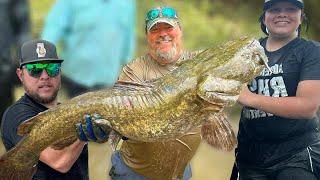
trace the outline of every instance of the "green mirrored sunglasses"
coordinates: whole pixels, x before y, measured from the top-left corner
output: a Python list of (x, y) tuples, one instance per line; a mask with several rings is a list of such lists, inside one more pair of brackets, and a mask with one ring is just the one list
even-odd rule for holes
[(151, 9), (146, 15), (146, 22), (153, 20), (159, 17), (164, 17), (172, 19), (176, 18), (174, 19), (178, 18), (175, 9), (174, 9), (170, 7), (161, 7), (163, 8), (159, 8)]
[(27, 64), (23, 66), (27, 71), (29, 75), (33, 77), (38, 78), (41, 76), (43, 70), (47, 70), (46, 71), (48, 75), (48, 76), (53, 77), (57, 76), (60, 72), (61, 67), (61, 63), (37, 63), (33, 64)]

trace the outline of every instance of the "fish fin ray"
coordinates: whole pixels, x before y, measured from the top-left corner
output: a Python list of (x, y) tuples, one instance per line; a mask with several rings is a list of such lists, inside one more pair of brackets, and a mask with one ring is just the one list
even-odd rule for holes
[(27, 134), (31, 131), (32, 128), (35, 123), (33, 122), (35, 122), (34, 118), (30, 118), (32, 119), (29, 119), (25, 121), (18, 126), (17, 134), (21, 136), (23, 136)]
[(206, 143), (217, 149), (226, 151), (230, 151), (234, 149), (237, 143), (236, 137), (234, 132), (228, 120), (226, 115), (224, 113), (221, 113), (217, 114), (211, 114), (208, 118), (206, 122), (202, 125), (201, 129), (201, 133), (202, 139), (204, 139)]

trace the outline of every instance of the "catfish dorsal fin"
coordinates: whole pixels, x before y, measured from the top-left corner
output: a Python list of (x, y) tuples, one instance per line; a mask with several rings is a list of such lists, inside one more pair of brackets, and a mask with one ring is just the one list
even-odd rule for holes
[(32, 128), (35, 123), (36, 119), (35, 117), (38, 117), (36, 116), (34, 117), (33, 117), (25, 121), (19, 125), (17, 132), (18, 135), (23, 136), (27, 134), (31, 131)]

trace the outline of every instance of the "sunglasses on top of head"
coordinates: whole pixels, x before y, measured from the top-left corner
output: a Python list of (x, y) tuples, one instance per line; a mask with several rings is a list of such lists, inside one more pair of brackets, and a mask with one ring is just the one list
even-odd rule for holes
[(172, 19), (177, 19), (178, 17), (176, 12), (175, 9), (174, 9), (170, 7), (161, 7), (163, 8), (159, 8), (151, 9), (146, 15), (146, 22), (153, 20), (159, 17), (164, 17)]

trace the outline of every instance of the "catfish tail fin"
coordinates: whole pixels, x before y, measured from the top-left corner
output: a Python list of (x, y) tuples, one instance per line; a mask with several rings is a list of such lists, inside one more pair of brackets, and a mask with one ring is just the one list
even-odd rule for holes
[(0, 180), (31, 180), (35, 172), (36, 172), (38, 160), (39, 157), (37, 156), (32, 152), (25, 149), (22, 150), (21, 146), (19, 146), (20, 143), (12, 149), (1, 156), (0, 157)]

